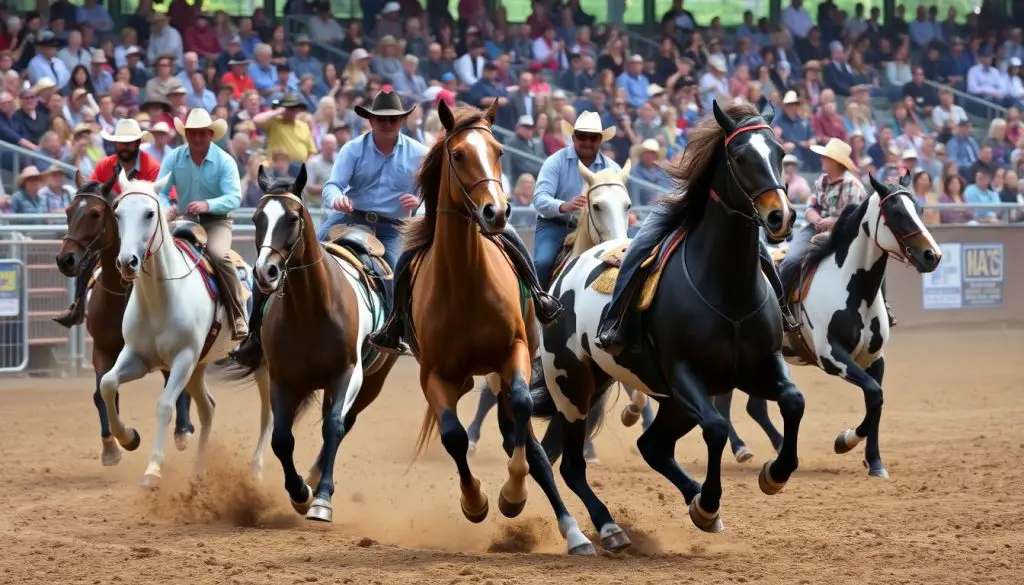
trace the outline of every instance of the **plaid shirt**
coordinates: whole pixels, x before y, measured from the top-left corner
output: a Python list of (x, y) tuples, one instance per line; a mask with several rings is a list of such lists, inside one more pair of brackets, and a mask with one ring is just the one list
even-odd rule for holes
[(807, 203), (808, 209), (813, 209), (819, 213), (822, 218), (835, 218), (839, 216), (843, 208), (852, 203), (861, 203), (868, 195), (864, 186), (859, 179), (846, 171), (840, 179), (830, 182), (827, 174), (822, 174), (814, 183)]

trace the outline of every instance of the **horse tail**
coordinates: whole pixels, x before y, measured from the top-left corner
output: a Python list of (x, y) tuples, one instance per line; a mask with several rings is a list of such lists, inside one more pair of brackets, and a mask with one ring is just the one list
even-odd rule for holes
[(239, 363), (230, 358), (224, 358), (211, 364), (216, 367), (221, 381), (241, 383), (254, 382), (256, 373), (265, 364), (265, 360), (261, 348), (260, 366), (253, 368)]
[(616, 385), (612, 384), (605, 390), (591, 406), (587, 420), (587, 441), (592, 441), (599, 433), (603, 429), (605, 418), (607, 412), (609, 395), (613, 394), (613, 389)]
[(549, 420), (556, 415), (558, 411), (549, 391), (546, 384), (541, 358), (539, 356), (534, 359), (533, 368), (533, 377), (530, 387), (531, 396), (533, 401), (533, 417), (543, 420)]
[(414, 461), (420, 456), (425, 449), (428, 442), (436, 435), (437, 425), (437, 418), (432, 408), (428, 406), (425, 412), (415, 447)]

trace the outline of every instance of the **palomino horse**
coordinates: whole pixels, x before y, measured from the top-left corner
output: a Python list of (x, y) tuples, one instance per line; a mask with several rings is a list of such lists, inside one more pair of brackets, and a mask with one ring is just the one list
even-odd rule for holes
[[(632, 163), (628, 161), (621, 171), (607, 169), (594, 173), (581, 163), (577, 163), (587, 189), (588, 205), (580, 211), (575, 230), (567, 236), (561, 252), (556, 259), (553, 278), (567, 262), (602, 242), (627, 237), (630, 210), (632, 204), (626, 185)], [(489, 388), (485, 383), (482, 387), (479, 406), (468, 430), (470, 440), (468, 453), (474, 454), (479, 440), (481, 426), (486, 415), (496, 403), (496, 397), (501, 388)], [(558, 433), (551, 433), (550, 426), (542, 443), (550, 457), (560, 452), (560, 445), (549, 445), (548, 436), (558, 437)], [(534, 383), (542, 382), (542, 366), (538, 355), (533, 362)]]
[(879, 426), (883, 400), (882, 383), (885, 366), (884, 350), (891, 332), (881, 289), (889, 258), (911, 265), (920, 273), (929, 273), (937, 269), (942, 258), (941, 250), (920, 218), (910, 186), (912, 174), (906, 173), (897, 184), (880, 183), (871, 175), (870, 180), (875, 193), (860, 203), (846, 206), (829, 235), (815, 237), (799, 264), (782, 277), (799, 309), (801, 329), (786, 335), (783, 351), (787, 362), (796, 365), (813, 365), (860, 388), (864, 395), (866, 413), (859, 426), (841, 432), (833, 441), (836, 454), (847, 454), (866, 438), (865, 463), (870, 477), (889, 478), (879, 451)]
[[(86, 181), (80, 172), (76, 172), (75, 180), (78, 191), (66, 210), (68, 230), (56, 259), (57, 267), (64, 276), (77, 279), (91, 264), (90, 259), (98, 255), (99, 271), (87, 300), (86, 327), (93, 341), (92, 361), (96, 378), (93, 400), (99, 415), (102, 444), (101, 462), (105, 466), (117, 465), (122, 455), (121, 448), (111, 434), (107, 415), (99, 387), (100, 379), (113, 365), (124, 344), (122, 333), (122, 320), (132, 286), (123, 281), (115, 266), (120, 244), (112, 209), (113, 199), (112, 189), (116, 175), (105, 185), (95, 181)], [(193, 431), (189, 415), (190, 401), (188, 394), (182, 394), (176, 404), (175, 443), (179, 450), (184, 450)], [(115, 408), (119, 408), (119, 396), (115, 394)], [(138, 448), (138, 443), (126, 446), (130, 449)], [(166, 384), (167, 370), (163, 374)]]
[[(774, 109), (766, 102), (760, 112), (749, 104), (733, 102), (724, 111), (718, 106), (693, 129), (681, 163), (671, 171), (685, 190), (684, 196), (667, 198), (647, 219), (640, 235), (667, 242), (653, 250), (655, 286), (646, 289), (650, 304), (633, 324), (643, 326), (642, 342), (613, 357), (594, 342), (602, 315), (610, 301), (610, 285), (599, 283), (620, 258), (627, 244), (635, 248), (639, 240), (606, 242), (576, 259), (555, 281), (555, 294), (565, 306), (566, 317), (544, 332), (542, 355), (547, 388), (533, 388), (537, 414), (564, 417), (566, 429), (562, 473), (571, 489), (581, 497), (602, 537), (611, 536), (614, 541), (628, 540), (587, 482), (582, 452), (587, 413), (598, 390), (612, 378), (642, 390), (660, 403), (654, 421), (636, 443), (647, 464), (673, 482), (688, 503), (691, 521), (703, 531), (720, 532), (721, 460), (730, 427), (712, 405), (709, 397), (738, 387), (751, 394), (779, 401), (785, 422), (785, 440), (778, 459), (762, 468), (758, 483), (765, 494), (778, 494), (797, 467), (797, 440), (804, 398), (788, 377), (782, 354), (782, 312), (759, 263), (759, 226), (765, 226), (772, 238), (781, 239), (790, 233), (792, 211), (780, 179), (783, 150), (771, 128)], [(688, 476), (674, 459), (676, 441), (699, 424), (708, 450), (707, 474), (703, 485)]]
[[(164, 454), (165, 429), (170, 420), (171, 407), (185, 389), (195, 399), (201, 427), (195, 465), (196, 473), (201, 472), (211, 429), (214, 405), (206, 385), (207, 366), (226, 357), (233, 346), (229, 328), (221, 328), (227, 313), (216, 303), (213, 280), (193, 242), (173, 236), (158, 194), (167, 179), (156, 181), (128, 180), (122, 170), (118, 178), (121, 194), (113, 206), (121, 245), (115, 263), (123, 279), (134, 286), (126, 308), (122, 328), (125, 344), (111, 370), (101, 377), (100, 386), (113, 434), (122, 447), (139, 444), (141, 438), (135, 429), (125, 427), (114, 405), (114, 398), (121, 384), (141, 378), (154, 369), (168, 369), (169, 375), (157, 406), (157, 428), (150, 459), (142, 480), (142, 487), (154, 488), (159, 485)], [(262, 429), (253, 462), (261, 461), (270, 421), (269, 395), (261, 389)], [(197, 241), (205, 239), (197, 225), (191, 235)]]
[[(329, 522), (333, 520), (334, 469), (340, 442), (352, 429), (359, 414), (377, 398), (397, 356), (377, 352), (367, 342), (368, 335), (383, 324), (388, 301), (383, 279), (391, 274), (377, 263), (384, 259), (370, 256), (369, 250), (382, 248), (373, 236), (361, 231), (340, 236), (340, 246), (328, 244), (326, 250), (317, 239), (314, 224), (301, 198), (307, 176), (304, 164), (293, 184), (279, 179), (271, 183), (261, 165), (257, 176), (263, 194), (254, 214), (258, 255), (254, 276), (257, 286), (268, 296), (262, 328), (264, 362), (268, 368), (274, 425), (271, 447), (282, 465), (286, 489), (294, 509), (308, 519)], [(305, 480), (297, 471), (293, 459), (295, 440), (292, 429), (297, 416), (321, 388), (324, 392), (322, 426), (323, 443), (318, 457)], [(248, 376), (252, 371), (243, 369), (236, 377)]]
[(425, 203), (425, 215), (410, 219), (403, 234), (406, 251), (414, 254), (411, 317), (406, 318), (410, 344), (420, 364), (420, 382), (429, 405), (416, 446), (419, 455), (438, 424), (443, 445), (456, 464), (460, 480), (462, 512), (471, 522), (483, 522), (489, 511), (488, 498), (467, 462), (468, 434), (456, 416), (456, 403), (472, 386), (472, 375), (486, 375), (492, 387), (500, 387), (499, 425), (509, 459), (507, 479), (498, 496), (498, 509), (507, 517), (518, 517), (526, 504), (526, 474), (531, 474), (547, 495), (557, 516), (561, 533), (568, 541), (569, 554), (594, 554), (594, 549), (566, 508), (557, 491), (549, 462), (532, 433), (531, 358), (539, 342), (539, 327), (524, 285), (519, 282), (510, 261), (498, 244), (487, 237), (503, 232), (510, 209), (501, 183), (500, 146), (491, 133), (497, 101), (485, 113), (470, 107), (452, 112), (443, 101), (437, 108), (447, 136), (434, 144), (422, 163), (418, 181)]

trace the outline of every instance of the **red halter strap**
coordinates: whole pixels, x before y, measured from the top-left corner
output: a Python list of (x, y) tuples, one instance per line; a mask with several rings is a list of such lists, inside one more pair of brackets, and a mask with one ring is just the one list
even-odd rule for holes
[(764, 124), (754, 124), (756, 125), (747, 126), (739, 128), (734, 131), (726, 137), (724, 142), (727, 146), (731, 140), (744, 133), (757, 130), (765, 129), (772, 130), (771, 126)]

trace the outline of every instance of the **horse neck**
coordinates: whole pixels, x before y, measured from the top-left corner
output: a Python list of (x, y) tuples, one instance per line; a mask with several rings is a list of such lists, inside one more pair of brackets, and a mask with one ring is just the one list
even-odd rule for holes
[(177, 246), (169, 228), (164, 212), (161, 208), (157, 213), (159, 218), (150, 251), (151, 259), (143, 261), (143, 267), (136, 286), (137, 290), (132, 296), (139, 296), (141, 302), (147, 305), (150, 311), (158, 311), (167, 305), (170, 298), (175, 295), (182, 283), (187, 281), (187, 275), (196, 268), (187, 260)]
[[(858, 223), (855, 236), (846, 253), (846, 258), (839, 270), (844, 277), (844, 282), (849, 283), (855, 276), (861, 287), (860, 293), (869, 301), (875, 298), (880, 288), (887, 264), (888, 256), (876, 243), (877, 229), (883, 224), (878, 219), (881, 212), (878, 196), (873, 196), (866, 202), (867, 208), (864, 214), (863, 221)], [(867, 233), (861, 226), (866, 222), (868, 227)]]
[[(123, 292), (128, 290), (128, 285), (123, 280), (116, 266), (116, 261), (120, 246), (120, 240), (115, 224), (113, 229), (107, 229), (107, 234), (101, 243), (102, 248), (99, 252), (99, 261), (101, 269), (100, 280), (103, 290), (114, 292)], [(112, 212), (104, 221), (116, 222)]]
[(589, 209), (584, 208), (581, 212), (575, 232), (575, 238), (573, 248), (571, 252), (571, 257), (575, 258), (599, 243), (592, 236), (590, 228), (590, 216)]
[[(724, 206), (709, 196), (703, 216), (698, 224), (686, 237), (685, 243), (687, 268), (694, 283), (704, 294), (710, 294), (723, 302), (722, 309), (749, 310), (763, 301), (765, 285), (760, 265), (759, 252), (759, 232), (757, 227), (735, 214), (730, 215)], [(724, 199), (738, 198), (727, 194), (730, 182), (723, 178), (712, 183), (714, 189)]]
[(304, 206), (302, 212), (303, 231), (301, 248), (289, 261), (286, 268), (288, 272), (281, 286), (287, 287), (284, 295), (286, 312), (306, 315), (327, 309), (331, 304), (329, 299), (331, 288), (328, 278), (325, 253), (317, 238), (311, 217)]
[(442, 163), (444, 167), (441, 174), (440, 194), (435, 217), (435, 228), (432, 246), (432, 263), (443, 278), (437, 280), (434, 284), (447, 285), (448, 290), (467, 290), (472, 287), (454, 286), (458, 283), (473, 282), (467, 277), (482, 270), (483, 237), (479, 232), (476, 221), (466, 215), (461, 203), (462, 199), (458, 184), (450, 181), (449, 162), (446, 158)]

